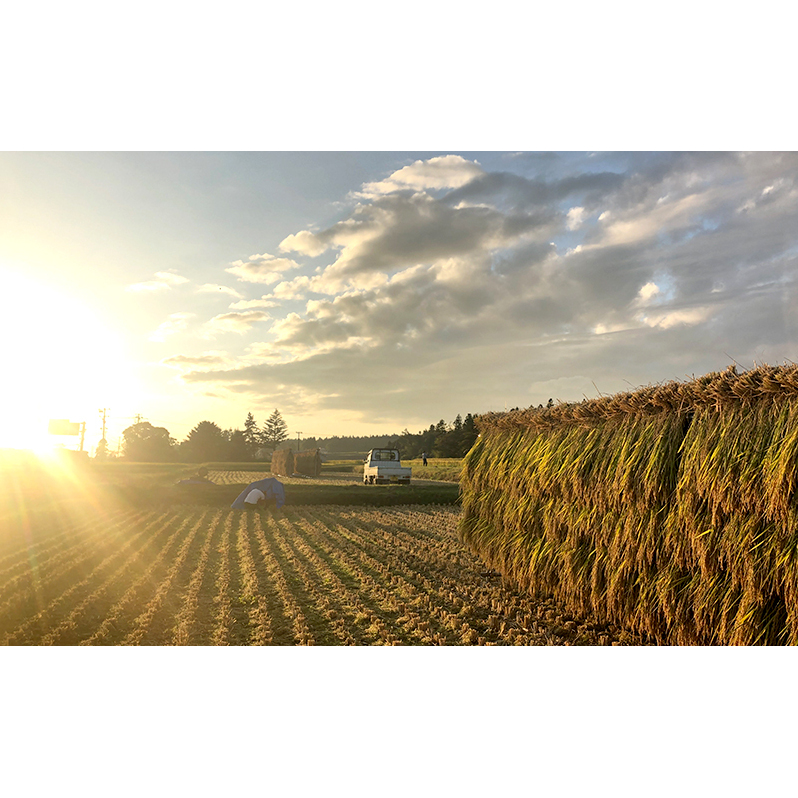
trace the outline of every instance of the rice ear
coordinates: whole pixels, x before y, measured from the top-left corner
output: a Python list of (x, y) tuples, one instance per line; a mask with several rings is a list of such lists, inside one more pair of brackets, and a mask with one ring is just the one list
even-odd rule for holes
[(535, 595), (555, 596), (569, 611), (593, 615), (599, 621), (615, 623), (662, 644), (772, 644), (798, 641), (798, 365), (764, 366), (739, 374), (732, 368), (683, 383), (673, 382), (576, 404), (559, 404), (552, 408), (486, 414), (475, 419), (481, 436), (465, 458), (461, 482), (463, 513), (459, 534), (472, 549)]

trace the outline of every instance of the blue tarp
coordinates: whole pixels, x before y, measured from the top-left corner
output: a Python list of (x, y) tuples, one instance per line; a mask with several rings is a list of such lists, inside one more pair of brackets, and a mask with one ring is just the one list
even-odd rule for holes
[(276, 506), (279, 510), (285, 503), (285, 494), (283, 484), (274, 478), (266, 478), (261, 480), (253, 482), (246, 487), (231, 505), (231, 509), (245, 509), (245, 505), (244, 500), (251, 490), (256, 489), (262, 490), (267, 499), (276, 499)]

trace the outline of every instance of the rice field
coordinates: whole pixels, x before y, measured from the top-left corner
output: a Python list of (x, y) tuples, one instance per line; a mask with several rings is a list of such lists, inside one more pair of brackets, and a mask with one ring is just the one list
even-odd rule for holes
[(144, 509), (122, 504), (87, 502), (26, 511), (9, 526), (7, 515), (0, 540), (0, 642), (6, 645), (228, 645), (586, 645), (639, 644), (639, 637), (564, 612), (552, 601), (537, 601), (505, 584), (457, 539), (458, 506), (349, 507), (333, 506), (288, 506), (276, 511), (235, 511), (226, 508), (188, 505)]

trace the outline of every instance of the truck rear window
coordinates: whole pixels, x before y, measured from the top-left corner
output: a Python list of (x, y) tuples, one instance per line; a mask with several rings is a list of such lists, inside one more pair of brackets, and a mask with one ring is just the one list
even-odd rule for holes
[(372, 461), (394, 461), (398, 459), (396, 452), (392, 451), (374, 451), (371, 456)]

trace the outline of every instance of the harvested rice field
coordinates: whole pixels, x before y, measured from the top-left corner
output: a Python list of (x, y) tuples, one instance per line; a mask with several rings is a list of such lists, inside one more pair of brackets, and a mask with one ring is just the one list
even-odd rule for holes
[(235, 511), (222, 507), (182, 505), (166, 508), (137, 508), (120, 504), (89, 503), (27, 512), (0, 535), (0, 641), (6, 645), (359, 645), (639, 645), (641, 640), (625, 632), (567, 615), (554, 604), (535, 600), (507, 586), (457, 539), (460, 507), (434, 505), (389, 507), (289, 506), (273, 511)]

